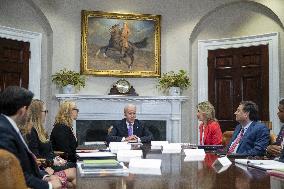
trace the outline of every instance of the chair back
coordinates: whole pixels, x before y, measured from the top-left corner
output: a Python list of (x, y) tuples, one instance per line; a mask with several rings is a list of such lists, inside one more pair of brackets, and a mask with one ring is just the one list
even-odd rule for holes
[(22, 168), (21, 167), (18, 159), (11, 153), (6, 150), (0, 149), (0, 188), (11, 189), (22, 189), (27, 188)]
[(272, 122), (270, 121), (259, 121), (262, 123), (270, 130), (272, 130)]
[(222, 144), (225, 148), (227, 146), (231, 139), (234, 132), (235, 131), (225, 131), (222, 135)]

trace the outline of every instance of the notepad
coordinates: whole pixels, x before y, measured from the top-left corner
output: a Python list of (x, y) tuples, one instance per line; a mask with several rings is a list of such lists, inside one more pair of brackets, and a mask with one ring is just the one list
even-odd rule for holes
[(119, 163), (118, 161), (112, 159), (109, 159), (105, 160), (83, 160), (82, 168), (85, 169), (91, 169), (98, 168), (102, 169), (111, 168), (115, 169), (122, 168), (122, 167)]

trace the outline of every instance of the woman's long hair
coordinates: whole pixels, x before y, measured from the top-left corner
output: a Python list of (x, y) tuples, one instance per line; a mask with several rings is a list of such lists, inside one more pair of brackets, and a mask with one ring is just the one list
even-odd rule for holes
[(71, 116), (72, 111), (75, 106), (75, 102), (71, 101), (65, 101), (60, 104), (59, 110), (56, 116), (55, 121), (55, 125), (59, 124), (63, 124), (68, 126), (68, 127), (72, 128), (73, 122), (73, 120)]
[(40, 141), (44, 143), (48, 142), (48, 136), (46, 131), (43, 125), (43, 118), (42, 113), (44, 105), (44, 102), (40, 100), (36, 99), (35, 99), (33, 100), (32, 100), (31, 104), (28, 109), (26, 126), (25, 124), (24, 130), (22, 130), (23, 134), (24, 135), (25, 135), (31, 132), (31, 131), (32, 126), (36, 130)]
[(205, 102), (201, 102), (197, 105), (197, 109), (201, 112), (206, 114), (206, 118), (207, 118), (206, 123), (207, 125), (208, 121), (212, 120), (217, 121), (217, 119), (215, 117), (215, 110), (213, 105), (208, 101), (203, 101)]

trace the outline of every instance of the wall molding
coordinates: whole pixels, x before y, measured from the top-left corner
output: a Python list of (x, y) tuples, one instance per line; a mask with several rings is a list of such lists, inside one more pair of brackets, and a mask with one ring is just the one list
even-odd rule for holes
[(278, 134), (280, 127), (279, 120), (277, 116), (277, 109), (279, 101), (279, 51), (278, 47), (279, 33), (269, 33), (267, 34), (257, 35), (241, 37), (230, 38), (207, 40), (199, 40), (198, 43), (198, 102), (208, 100), (208, 69), (207, 65), (208, 51), (210, 50), (221, 49), (234, 48), (254, 46), (263, 45), (268, 45), (269, 55), (269, 114), (270, 120), (273, 124), (273, 131)]

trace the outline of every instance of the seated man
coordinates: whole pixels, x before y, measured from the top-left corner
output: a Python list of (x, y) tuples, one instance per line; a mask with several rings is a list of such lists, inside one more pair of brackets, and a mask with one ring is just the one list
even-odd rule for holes
[(257, 122), (258, 118), (257, 116), (258, 110), (257, 106), (254, 102), (250, 101), (242, 101), (238, 107), (235, 113), (236, 119), (240, 124), (236, 126), (235, 130), (233, 134), (232, 138), (227, 147), (227, 154), (235, 154), (253, 156), (260, 156), (264, 155), (267, 146), (268, 146), (270, 138), (269, 135), (269, 130), (263, 123)]
[(6, 150), (10, 152), (16, 156), (20, 162), (22, 169), (24, 173), (25, 180), (28, 187), (36, 189), (54, 189), (61, 188), (61, 182), (57, 176), (52, 175), (50, 176), (43, 172), (39, 170), (34, 156), (28, 147), (26, 143), (20, 133), (19, 127), (24, 126), (26, 121), (28, 108), (31, 103), (33, 97), (33, 93), (23, 88), (15, 86), (10, 86), (0, 93), (0, 149)]
[(137, 142), (144, 142), (142, 143), (150, 142), (152, 139), (152, 135), (150, 131), (139, 122), (140, 121), (136, 119), (136, 106), (132, 104), (129, 104), (125, 106), (124, 110), (124, 114), (125, 118), (120, 121), (119, 121), (114, 125), (107, 138), (108, 143), (109, 142), (118, 142), (122, 141)]
[[(268, 146), (266, 152), (267, 150), (267, 155), (275, 157), (279, 157), (281, 153), (283, 146), (284, 128), (284, 124), (281, 128), (276, 140), (277, 141), (273, 144)], [(280, 122), (284, 123), (284, 99), (283, 99), (281, 100), (280, 100), (278, 108), (278, 114), (277, 114), (280, 121)], [(284, 159), (284, 156), (283, 157)]]

